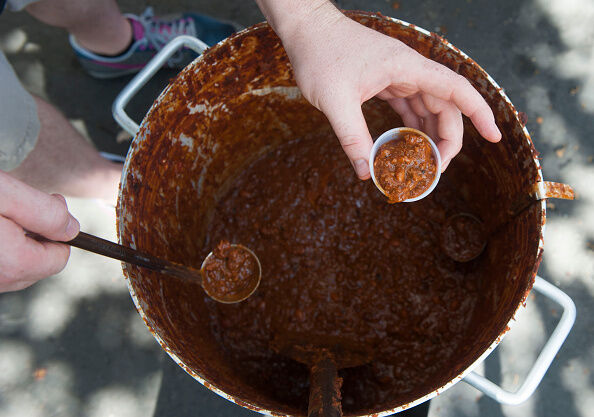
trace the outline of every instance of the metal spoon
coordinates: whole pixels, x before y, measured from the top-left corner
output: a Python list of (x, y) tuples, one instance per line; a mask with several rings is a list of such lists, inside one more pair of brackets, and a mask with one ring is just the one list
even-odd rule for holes
[(469, 213), (460, 213), (449, 217), (442, 227), (440, 238), (441, 247), (445, 254), (455, 261), (462, 263), (469, 262), (476, 258), (482, 253), (486, 246), (490, 234), (485, 229), (483, 223), (476, 217)]
[(200, 270), (189, 267), (153, 256), (144, 252), (109, 241), (87, 233), (81, 232), (73, 239), (69, 241), (53, 241), (33, 232), (26, 232), (26, 235), (40, 241), (45, 241), (62, 243), (101, 255), (122, 261), (191, 282), (199, 282), (209, 297), (221, 303), (236, 303), (245, 300), (257, 289), (261, 278), (261, 266), (258, 258), (252, 251), (242, 245), (235, 244), (231, 245), (246, 251), (255, 258), (257, 266), (257, 272), (241, 291), (222, 298), (205, 288), (203, 282), (204, 267), (211, 256), (213, 256), (213, 252), (209, 253), (203, 262)]
[(565, 184), (546, 181), (534, 183), (530, 192), (519, 194), (507, 210), (501, 213), (495, 221), (489, 226), (471, 213), (459, 213), (449, 217), (442, 227), (440, 238), (441, 246), (445, 254), (455, 261), (463, 263), (473, 261), (484, 251), (491, 236), (501, 229), (534, 203), (544, 199), (555, 198), (572, 200), (576, 197), (573, 189)]

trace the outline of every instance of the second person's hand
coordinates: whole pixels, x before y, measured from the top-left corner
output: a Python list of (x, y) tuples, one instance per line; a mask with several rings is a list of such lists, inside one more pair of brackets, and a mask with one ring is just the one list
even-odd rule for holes
[(293, 66), (297, 82), (306, 99), (326, 115), (360, 179), (369, 179), (368, 158), (373, 143), (361, 109), (362, 103), (376, 96), (387, 101), (402, 118), (405, 125), (422, 130), (435, 139), (442, 157), (443, 171), (461, 149), (463, 132), (462, 114), (468, 116), (481, 135), (490, 142), (498, 142), (502, 137), (495, 123), (493, 114), (487, 103), (466, 79), (440, 64), (424, 57), (400, 41), (366, 27), (348, 18), (326, 0), (300, 1), (298, 6), (288, 5), (283, 9), (280, 0), (264, 1), (263, 9), (275, 31), (279, 34)]
[(65, 199), (60, 195), (51, 195), (33, 188), (0, 170), (0, 292), (13, 291), (23, 289), (44, 278), (57, 273), (63, 269), (69, 257), (70, 246), (53, 242), (40, 242), (26, 235), (26, 231), (34, 232), (53, 240), (67, 241), (72, 239), (79, 233), (79, 223), (68, 211)]

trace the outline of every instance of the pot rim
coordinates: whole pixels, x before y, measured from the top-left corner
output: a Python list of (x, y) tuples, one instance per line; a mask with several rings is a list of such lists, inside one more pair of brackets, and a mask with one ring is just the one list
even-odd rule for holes
[[(382, 417), (391, 415), (413, 407), (431, 399), (441, 394), (460, 381), (486, 359), (499, 344), (510, 329), (514, 327), (515, 319), (520, 307), (524, 305), (533, 285), (544, 249), (544, 235), (546, 219), (546, 199), (540, 199), (542, 217), (539, 229), (539, 242), (536, 255), (536, 260), (529, 285), (506, 327), (492, 343), (477, 359), (458, 375), (440, 387), (425, 395), (411, 402), (380, 412), (369, 414), (361, 414), (356, 417)], [(240, 406), (265, 415), (278, 416), (290, 416), (252, 404), (225, 392), (209, 381), (191, 369), (167, 346), (163, 340), (149, 324), (148, 319), (132, 285), (129, 276), (128, 265), (122, 261), (124, 277), (136, 309), (151, 333), (164, 351), (187, 373), (211, 391), (228, 400)], [(399, 19), (377, 13), (362, 11), (348, 11), (346, 16), (355, 15), (373, 19), (387, 19), (401, 26), (410, 28), (430, 38), (438, 39), (443, 45), (469, 62), (479, 70), (508, 106), (512, 109), (517, 122), (523, 127), (524, 138), (530, 148), (535, 149), (528, 130), (522, 122), (518, 112), (503, 90), (493, 78), (477, 63), (465, 53), (440, 36), (416, 25)], [(121, 202), (123, 198), (122, 192), (126, 185), (130, 162), (135, 151), (136, 147), (131, 147), (125, 160), (118, 194), (117, 217), (117, 225), (118, 239), (121, 245), (121, 237), (124, 231), (123, 223), (120, 219)], [(133, 143), (140, 142), (146, 137), (143, 128), (152, 109), (159, 106), (171, 87), (169, 84), (156, 99), (141, 122), (140, 127), (134, 138)], [(239, 31), (230, 37), (233, 38), (258, 29), (268, 25), (265, 21)], [(537, 182), (543, 181), (541, 165), (536, 157), (531, 156), (537, 171)], [(180, 72), (201, 62), (204, 58), (202, 54)], [(209, 49), (210, 50), (225, 42), (231, 38), (227, 38)]]

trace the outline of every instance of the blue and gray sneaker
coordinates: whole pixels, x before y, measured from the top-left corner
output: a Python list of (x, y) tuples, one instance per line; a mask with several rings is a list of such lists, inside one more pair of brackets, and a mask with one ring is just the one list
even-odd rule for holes
[[(105, 56), (96, 54), (78, 45), (74, 37), (70, 36), (70, 42), (82, 66), (91, 76), (104, 79), (117, 77), (137, 72), (145, 66), (152, 57), (172, 39), (180, 35), (188, 35), (196, 37), (211, 46), (224, 39), (241, 28), (233, 23), (220, 21), (208, 16), (191, 13), (186, 13), (168, 18), (155, 18), (151, 7), (148, 7), (142, 15), (138, 16), (129, 14), (125, 15), (131, 23), (133, 35), (133, 40), (130, 47), (123, 53), (117, 56)], [(169, 68), (183, 68), (197, 56), (194, 51), (185, 48), (176, 54), (166, 63)]]

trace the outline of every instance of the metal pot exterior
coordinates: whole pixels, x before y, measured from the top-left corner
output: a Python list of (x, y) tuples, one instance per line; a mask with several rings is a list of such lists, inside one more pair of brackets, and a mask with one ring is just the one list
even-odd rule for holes
[[(118, 230), (120, 242), (181, 263), (190, 258), (193, 246), (204, 239), (204, 226), (211, 218), (214, 202), (224, 194), (233, 178), (249, 163), (282, 141), (306, 136), (313, 131), (332, 131), (325, 117), (306, 102), (296, 86), (289, 61), (278, 38), (266, 24), (259, 24), (235, 35), (210, 49), (181, 72), (156, 101), (143, 121), (126, 160), (118, 205)], [(537, 155), (529, 135), (512, 103), (489, 75), (463, 53), (440, 37), (408, 23), (371, 13), (348, 12), (349, 17), (408, 44), (422, 54), (445, 65), (469, 79), (494, 110), (503, 138), (500, 144), (487, 146), (466, 119), (463, 151), (448, 170), (483, 219), (497, 224), (508, 217), (521, 197), (543, 181)], [(428, 400), (456, 383), (497, 346), (515, 313), (530, 291), (542, 257), (545, 216), (545, 199), (528, 206), (496, 235), (482, 258), (484, 307), (469, 329), (468, 346), (438, 381), (405, 404), (379, 404), (376, 410), (361, 410), (358, 415), (389, 415)], [(218, 349), (206, 323), (200, 319), (206, 316), (206, 307), (198, 301), (202, 297), (200, 288), (177, 288), (175, 283), (164, 283), (157, 274), (124, 264), (125, 276), (136, 307), (160, 345), (187, 372), (214, 392), (244, 407), (270, 415), (291, 415), (297, 412), (233, 378), (233, 366)], [(373, 137), (394, 126), (394, 119), (385, 117), (393, 111), (379, 100), (372, 100), (363, 107)], [(242, 152), (234, 152), (240, 140)], [(175, 302), (167, 295), (176, 293)], [(267, 141), (271, 136), (277, 143)]]

